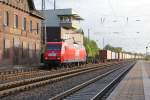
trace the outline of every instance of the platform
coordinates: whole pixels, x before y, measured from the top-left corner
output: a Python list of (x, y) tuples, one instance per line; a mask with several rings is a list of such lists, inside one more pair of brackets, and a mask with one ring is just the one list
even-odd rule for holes
[(146, 61), (138, 61), (136, 64), (129, 72), (125, 77), (114, 90), (107, 99), (108, 100), (150, 100), (150, 62)]

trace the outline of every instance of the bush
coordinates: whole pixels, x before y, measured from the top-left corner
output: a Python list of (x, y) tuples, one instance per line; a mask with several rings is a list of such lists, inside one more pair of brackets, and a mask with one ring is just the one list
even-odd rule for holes
[(84, 44), (88, 57), (95, 57), (95, 56), (99, 49), (95, 41), (91, 40), (88, 40), (85, 36), (84, 38)]

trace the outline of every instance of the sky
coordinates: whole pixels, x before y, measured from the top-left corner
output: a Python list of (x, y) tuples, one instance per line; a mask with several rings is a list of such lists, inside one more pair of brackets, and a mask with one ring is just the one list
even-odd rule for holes
[[(150, 41), (150, 0), (56, 0), (56, 8), (59, 9), (68, 8), (72, 8), (77, 12), (78, 12), (83, 19), (85, 20), (81, 22), (81, 27), (82, 27), (84, 31), (86, 36), (87, 36), (87, 30), (90, 29), (90, 39), (95, 40), (100, 48), (104, 47), (103, 46), (103, 39), (104, 41), (104, 45), (109, 44), (116, 47), (122, 47), (125, 51), (136, 52), (140, 52), (145, 53), (145, 48)], [(46, 9), (53, 9), (53, 1), (55, 0), (45, 0), (46, 2)], [(34, 0), (36, 8), (41, 10), (41, 1), (43, 0)]]

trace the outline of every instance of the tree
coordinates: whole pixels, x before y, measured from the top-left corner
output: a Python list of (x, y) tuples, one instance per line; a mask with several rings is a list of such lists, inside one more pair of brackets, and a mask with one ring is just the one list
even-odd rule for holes
[(99, 49), (95, 41), (91, 40), (90, 40), (86, 37), (84, 37), (84, 44), (88, 57), (94, 57), (98, 51)]
[(104, 48), (105, 50), (109, 50), (115, 52), (122, 52), (122, 48), (120, 47), (114, 47), (109, 44), (107, 44)]

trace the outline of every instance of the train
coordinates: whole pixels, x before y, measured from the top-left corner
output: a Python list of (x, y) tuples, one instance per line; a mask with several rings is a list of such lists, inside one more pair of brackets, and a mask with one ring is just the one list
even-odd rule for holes
[(131, 54), (123, 52), (115, 52), (108, 50), (99, 50), (95, 57), (93, 58), (87, 56), (86, 50), (84, 46), (80, 44), (72, 43), (70, 44), (66, 42), (60, 41), (62, 42), (47, 42), (44, 52), (42, 56), (44, 65), (47, 66), (51, 66), (49, 65), (55, 66), (53, 65), (60, 66), (73, 66), (82, 65), (88, 63), (96, 63), (110, 61), (118, 61), (132, 59), (141, 59), (144, 57), (140, 55)]
[(43, 59), (43, 61), (45, 65), (53, 65), (62, 66), (73, 65), (77, 65), (86, 63), (86, 55), (87, 57), (86, 51), (83, 45), (79, 44), (71, 43), (71, 44), (64, 42), (47, 42), (43, 56), (44, 61)]

